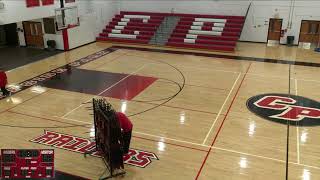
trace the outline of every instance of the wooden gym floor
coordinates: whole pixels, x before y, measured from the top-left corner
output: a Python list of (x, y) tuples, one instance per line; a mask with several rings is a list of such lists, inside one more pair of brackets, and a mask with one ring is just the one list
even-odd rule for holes
[[(117, 110), (125, 112), (133, 122), (134, 129), (131, 147), (137, 152), (143, 152), (151, 155), (133, 159), (137, 164), (142, 163), (145, 167), (140, 167), (129, 162), (125, 166), (127, 175), (115, 179), (218, 179), (286, 179), (286, 170), (288, 170), (288, 179), (320, 179), (320, 135), (318, 126), (306, 127), (290, 126), (288, 131), (287, 126), (260, 118), (247, 109), (246, 102), (252, 96), (267, 93), (289, 93), (320, 101), (320, 55), (308, 50), (301, 50), (296, 47), (267, 47), (263, 44), (240, 43), (238, 52), (231, 54), (198, 52), (198, 54), (176, 52), (181, 50), (162, 48), (162, 52), (131, 45), (139, 49), (116, 46), (106, 43), (93, 43), (68, 52), (62, 53), (34, 63), (8, 71), (10, 87), (18, 92), (0, 101), (0, 134), (2, 138), (0, 148), (55, 148), (55, 169), (89, 179), (98, 179), (105, 169), (100, 157), (90, 156), (84, 159), (83, 154), (67, 149), (56, 143), (55, 147), (47, 145), (41, 137), (44, 133), (61, 134), (87, 139), (89, 138), (93, 122), (90, 109), (90, 100), (94, 97), (102, 96), (107, 98)], [(52, 79), (48, 79), (50, 71), (56, 74)], [(47, 75), (33, 78), (45, 73)]]

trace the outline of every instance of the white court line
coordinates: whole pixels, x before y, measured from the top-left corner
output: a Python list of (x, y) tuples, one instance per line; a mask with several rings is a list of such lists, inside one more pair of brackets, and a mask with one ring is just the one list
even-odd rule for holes
[(230, 91), (229, 92), (229, 93), (220, 109), (213, 123), (210, 128), (210, 129), (205, 138), (202, 144), (203, 145), (204, 145), (208, 138), (212, 130), (220, 115), (221, 114), (224, 107), (229, 98), (235, 87), (241, 75), (241, 73), (239, 73), (239, 74)]
[[(180, 142), (188, 144), (200, 146), (209, 148), (216, 149), (220, 150), (234, 153), (239, 154), (255, 157), (261, 158), (262, 159), (266, 159), (285, 163), (286, 161), (269, 157), (252, 154), (238, 151), (234, 150), (227, 149), (213, 146), (212, 147), (210, 146), (192, 142), (186, 141), (170, 138), (145, 133), (134, 131), (133, 132), (133, 133), (138, 134), (159, 138), (165, 140), (172, 140), (170, 141)], [(320, 169), (320, 167), (313, 166), (309, 165), (302, 164), (294, 162), (288, 162), (291, 164), (302, 166), (304, 166), (316, 169)], [(71, 121), (78, 122), (86, 124), (93, 124), (91, 123), (90, 123), (74, 119), (66, 118), (62, 118), (57, 116), (53, 116), (55, 117)]]
[[(148, 65), (152, 63), (147, 63), (149, 64), (145, 64), (135, 71), (129, 74), (125, 77), (120, 80), (116, 83), (106, 89), (98, 94), (92, 97), (96, 97), (99, 96), (105, 92), (109, 90), (124, 80), (136, 73), (144, 68)], [(86, 101), (77, 107), (68, 112), (61, 117), (63, 118), (74, 112), (74, 111), (78, 109), (84, 105), (84, 103), (87, 103), (91, 101), (92, 99), (91, 97), (90, 99)]]
[(246, 155), (260, 158), (267, 159), (271, 160), (285, 163), (287, 161), (283, 160), (277, 159), (264, 156), (256, 155), (248, 153), (246, 153), (238, 151), (227, 149), (216, 147), (214, 146), (211, 148), (221, 150), (229, 152), (233, 152), (234, 153)]
[[(247, 75), (257, 76), (261, 77), (272, 78), (276, 78), (287, 79), (286, 77), (280, 76), (273, 76), (260, 74), (254, 73), (247, 73)], [(232, 73), (244, 73), (242, 72), (232, 71), (216, 69), (210, 69), (211, 72), (212, 71), (218, 71)], [(316, 80), (307, 79), (291, 78), (292, 80), (297, 79), (301, 81), (307, 81), (320, 83), (320, 81)], [(145, 58), (147, 57), (143, 57), (138, 55), (126, 53), (126, 55), (131, 56), (139, 57), (141, 58)], [(152, 58), (148, 58), (155, 61), (157, 61), (160, 59)], [(196, 68), (203, 69), (209, 69), (209, 68), (202, 67), (198, 67)], [(192, 66), (188, 66), (184, 65), (182, 66), (186, 67), (195, 68)], [(160, 62), (159, 64), (161, 64)]]
[[(262, 77), (269, 78), (274, 78), (283, 79), (287, 79), (286, 77), (278, 76), (267, 76), (262, 74), (250, 73), (246, 73), (249, 75)], [(295, 80), (296, 79), (302, 81), (311, 82), (315, 82), (320, 83), (320, 81), (316, 80), (306, 79), (292, 78), (291, 79), (291, 80)]]
[[(197, 143), (193, 143), (193, 142), (186, 141), (170, 138), (145, 133), (134, 131), (133, 132), (133, 133), (138, 134), (144, 135), (152, 137), (154, 137), (165, 140), (171, 140), (176, 142), (180, 142), (188, 144), (211, 148), (234, 153), (239, 154), (255, 157), (263, 159), (266, 159), (279, 162), (285, 163), (287, 161), (274, 158), (263, 156), (247, 153), (234, 150), (227, 149), (213, 146), (212, 147), (210, 146)], [(289, 162), (289, 164), (299, 165), (300, 166), (304, 166), (317, 169), (320, 169), (320, 167), (312, 166), (298, 163), (294, 162)]]
[[(211, 147), (211, 148), (220, 150), (234, 153), (250, 156), (254, 157), (258, 157), (259, 158), (271, 160), (284, 163), (287, 161), (283, 160), (277, 159), (264, 156), (257, 155), (248, 153), (246, 153), (238, 151), (227, 149), (216, 147), (212, 146), (214, 147)], [(302, 164), (294, 162), (289, 162), (289, 164), (299, 165), (300, 166), (304, 166), (316, 169), (320, 169), (320, 167), (313, 166), (304, 164)]]
[[(299, 127), (297, 124), (296, 129), (296, 130), (297, 136), (296, 134), (297, 138), (297, 163), (300, 164), (300, 146), (299, 131)], [(296, 78), (295, 81), (295, 95), (298, 95), (298, 82)]]
[(81, 123), (86, 124), (94, 124), (92, 123), (87, 122), (74, 119), (64, 117), (54, 116), (53, 117), (62, 119), (72, 121)]
[[(212, 71), (216, 71), (229, 73), (233, 73), (235, 74), (240, 73), (242, 72), (236, 71), (231, 71), (219, 69), (215, 69), (204, 67), (198, 67), (187, 65), (181, 65), (186, 68), (191, 68), (204, 69)], [(154, 64), (164, 64), (159, 62), (160, 60), (161, 59), (154, 58), (150, 58), (147, 60), (151, 60), (150, 59), (157, 62), (157, 63)], [(128, 54), (128, 56), (133, 56), (142, 58), (146, 59), (146, 57), (143, 57), (141, 56)]]
[(180, 140), (171, 138), (169, 138), (161, 136), (154, 135), (140, 132), (134, 131), (133, 132), (133, 133), (140, 134), (152, 137), (154, 137), (166, 140), (170, 140), (178, 142), (182, 142), (183, 143), (195, 145), (200, 146), (207, 147), (207, 148), (211, 146), (209, 146), (197, 143), (195, 143), (187, 141)]

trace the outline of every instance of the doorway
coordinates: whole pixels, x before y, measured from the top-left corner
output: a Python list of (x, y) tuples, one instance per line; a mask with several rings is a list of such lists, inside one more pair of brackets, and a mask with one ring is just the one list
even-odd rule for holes
[(44, 48), (44, 43), (43, 34), (42, 23), (40, 22), (36, 22), (26, 21), (24, 22), (23, 23), (24, 31), (25, 35), (26, 45), (30, 47), (43, 48)]
[(301, 23), (299, 38), (299, 47), (302, 47), (306, 49), (310, 49), (312, 47), (316, 47), (320, 42), (320, 21), (308, 20), (302, 20)]
[(17, 30), (17, 24), (15, 23), (11, 23), (13, 24), (8, 24), (0, 26), (0, 46), (18, 46), (19, 44), (19, 42)]
[(268, 36), (267, 41), (268, 45), (278, 45), (280, 42), (281, 35), (282, 23), (283, 20), (282, 19), (270, 18), (269, 23)]

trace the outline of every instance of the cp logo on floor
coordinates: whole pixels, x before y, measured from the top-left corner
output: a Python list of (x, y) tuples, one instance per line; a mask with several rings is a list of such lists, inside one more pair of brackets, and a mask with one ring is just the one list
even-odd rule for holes
[(261, 94), (263, 95), (258, 95), (250, 98), (247, 102), (247, 106), (250, 111), (263, 118), (280, 123), (286, 124), (288, 123), (292, 125), (307, 126), (313, 126), (320, 125), (320, 103), (314, 100), (307, 98), (299, 96), (284, 94)]

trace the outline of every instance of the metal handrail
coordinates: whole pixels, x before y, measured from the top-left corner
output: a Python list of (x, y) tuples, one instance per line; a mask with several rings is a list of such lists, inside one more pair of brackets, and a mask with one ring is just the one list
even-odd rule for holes
[(252, 3), (251, 1), (247, 9), (245, 16), (245, 21), (243, 23), (241, 31), (239, 35), (239, 39), (241, 35), (246, 21), (247, 19), (248, 14), (250, 9), (252, 5)]

